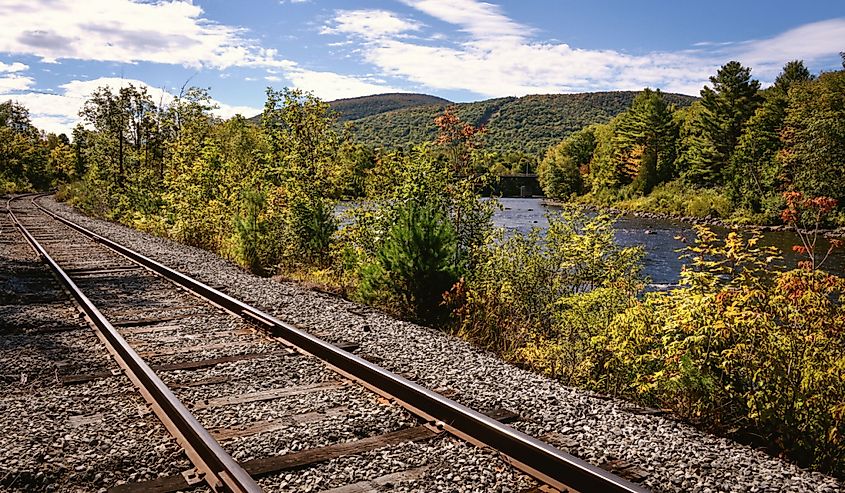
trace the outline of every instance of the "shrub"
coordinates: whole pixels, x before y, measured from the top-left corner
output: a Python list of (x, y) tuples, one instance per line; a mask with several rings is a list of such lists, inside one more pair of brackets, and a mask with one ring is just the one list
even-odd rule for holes
[(706, 228), (697, 227), (698, 240), (686, 250), (692, 264), (682, 272), (682, 287), (667, 293), (652, 293), (618, 317), (596, 341), (608, 355), (599, 378), (607, 389), (654, 405), (670, 408), (683, 417), (716, 430), (751, 440), (775, 453), (786, 453), (803, 466), (812, 466), (840, 474), (845, 472), (845, 364), (842, 350), (845, 321), (845, 279), (813, 269), (809, 263), (795, 271), (779, 272), (771, 269), (778, 252), (758, 246), (759, 236), (743, 237), (733, 231), (722, 241)]
[(442, 318), (442, 306), (443, 295), (455, 283), (456, 239), (451, 223), (438, 211), (430, 206), (411, 203), (401, 209), (396, 222), (388, 231), (376, 254), (375, 261), (363, 266), (359, 295), (365, 301), (393, 307), (401, 314), (421, 321), (436, 321)]
[(334, 213), (334, 201), (306, 193), (295, 193), (292, 197), (285, 212), (285, 220), (288, 242), (285, 254), (286, 262), (289, 266), (324, 268), (329, 262), (329, 257), (333, 236), (337, 230), (338, 223)]
[(634, 196), (632, 188), (624, 187), (619, 190), (615, 196), (606, 192), (585, 197), (585, 201), (599, 205), (613, 205), (623, 209), (671, 214), (683, 216), (706, 217), (708, 216), (726, 218), (730, 216), (732, 209), (730, 201), (724, 193), (718, 190), (705, 188), (695, 188), (685, 184), (680, 179), (656, 186), (647, 196)]
[(243, 195), (242, 205), (234, 219), (234, 243), (233, 248), (236, 261), (254, 273), (260, 275), (269, 275), (274, 271), (280, 260), (280, 248), (283, 243), (283, 219), (271, 207), (266, 207), (267, 201), (265, 193), (255, 190), (246, 190)]
[(730, 201), (722, 192), (710, 189), (702, 189), (689, 192), (686, 207), (686, 215), (697, 217), (705, 217), (709, 216), (722, 218), (726, 218), (731, 214), (732, 208)]
[[(640, 271), (641, 249), (620, 247), (615, 240), (612, 217), (604, 214), (592, 217), (573, 207), (566, 207), (557, 215), (548, 215), (550, 225), (544, 236), (538, 228), (525, 235), (517, 234), (499, 243), (490, 245), (490, 254), (451, 296), (462, 335), (482, 346), (497, 351), (552, 375), (569, 380), (582, 372), (577, 368), (585, 357), (590, 340), (617, 311), (624, 309), (642, 286)], [(579, 319), (579, 313), (590, 315), (585, 319)]]

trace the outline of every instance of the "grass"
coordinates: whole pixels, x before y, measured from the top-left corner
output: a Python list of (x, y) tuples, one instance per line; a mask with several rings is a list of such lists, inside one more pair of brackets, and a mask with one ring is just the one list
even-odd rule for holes
[(723, 192), (712, 189), (700, 189), (691, 187), (676, 180), (656, 186), (649, 195), (641, 196), (629, 196), (626, 189), (622, 189), (615, 193), (606, 191), (592, 192), (579, 198), (577, 202), (601, 206), (611, 206), (621, 209), (639, 212), (649, 212), (688, 217), (730, 219), (734, 213), (729, 199)]

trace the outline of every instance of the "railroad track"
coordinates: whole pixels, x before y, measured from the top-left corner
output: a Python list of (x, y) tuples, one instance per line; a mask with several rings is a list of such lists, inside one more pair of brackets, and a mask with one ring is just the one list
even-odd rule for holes
[[(293, 491), (299, 477), (323, 469), (330, 460), (370, 454), (404, 444), (425, 444), (442, 462), (407, 460), (406, 468), (377, 477), (360, 477), (352, 471), (348, 483), (329, 492), (373, 491), (386, 484), (419, 484), (440, 468), (446, 470), (468, 450), (486, 450), (492, 467), (521, 470), (513, 475), (512, 484), (537, 491), (640, 492), (642, 488), (505, 425), (506, 421), (519, 418), (502, 409), (471, 410), (354, 355), (355, 346), (329, 344), (272, 316), (85, 229), (40, 207), (33, 196), (13, 198), (7, 204), (9, 217), (83, 311), (111, 355), (188, 458), (193, 467), (153, 479), (114, 486), (111, 491), (177, 491), (204, 486), (214, 491), (248, 492), (270, 490), (283, 484)], [(115, 378), (113, 369), (57, 375), (65, 386)], [(437, 454), (438, 446), (463, 441)]]

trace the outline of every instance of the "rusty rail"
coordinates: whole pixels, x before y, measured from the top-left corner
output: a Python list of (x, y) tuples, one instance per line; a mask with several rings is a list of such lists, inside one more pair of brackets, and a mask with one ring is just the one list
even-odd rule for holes
[(10, 217), (26, 240), (49, 267), (60, 282), (77, 302), (88, 318), (97, 328), (101, 339), (117, 362), (144, 397), (160, 420), (183, 448), (196, 469), (197, 475), (189, 481), (205, 481), (213, 490), (235, 493), (256, 493), (264, 491), (217, 442), (142, 359), (112, 325), (83, 293), (64, 271), (21, 223), (12, 211), (10, 198), (6, 205)]

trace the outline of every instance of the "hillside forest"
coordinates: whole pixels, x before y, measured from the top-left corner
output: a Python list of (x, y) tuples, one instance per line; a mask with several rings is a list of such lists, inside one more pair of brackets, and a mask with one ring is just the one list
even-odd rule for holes
[(845, 70), (813, 75), (798, 61), (789, 63), (772, 87), (762, 90), (749, 69), (734, 61), (723, 65), (693, 104), (682, 108), (660, 91), (647, 89), (633, 97), (630, 106), (603, 123), (589, 122), (547, 150), (539, 170), (549, 195), (584, 202), (659, 208), (691, 207), (698, 213), (776, 220), (797, 231), (800, 242), (793, 249), (804, 257), (796, 266), (778, 267), (781, 251), (761, 246), (759, 234), (733, 229), (722, 235), (700, 226), (680, 253), (686, 260), (679, 288), (661, 292), (646, 290), (642, 248), (617, 244), (613, 215), (567, 203), (549, 217), (549, 228), (507, 236), (491, 222), (499, 202), (480, 193), (495, 176), (486, 128), (452, 107), (429, 116), (435, 132), (425, 143), (394, 148), (364, 144), (328, 104), (301, 90), (269, 91), (258, 124), (239, 116), (225, 120), (214, 117), (208, 91), (194, 87), (168, 102), (155, 102), (143, 87), (100, 88), (85, 102), (71, 139), (37, 132), (23, 107), (13, 102), (0, 105), (0, 173), (5, 193), (59, 187), (57, 197), (87, 213), (217, 253), (255, 273), (303, 283), (451, 333), (517, 364), (566, 383), (672, 412), (678, 419), (766, 450), (802, 465), (845, 478), (845, 278), (825, 270), (825, 255), (842, 244), (838, 239), (821, 248), (820, 228), (842, 223), (845, 167)]
[[(389, 111), (380, 111), (388, 107), (381, 99), (386, 98), (395, 105), (397, 95), (373, 96), (356, 100), (341, 100), (330, 104), (341, 113), (343, 119), (351, 122), (352, 137), (357, 141), (368, 145), (396, 149), (432, 141), (437, 137), (438, 129), (433, 120), (448, 108), (461, 120), (471, 125), (484, 128), (484, 159), (478, 159), (477, 164), (499, 175), (537, 171), (536, 167), (546, 150), (566, 136), (591, 124), (606, 123), (615, 116), (629, 108), (637, 93), (630, 90), (592, 93), (536, 95), (490, 99), (476, 102), (455, 104), (444, 101), (434, 102), (424, 100), (402, 101), (405, 106)], [(664, 94), (667, 101), (680, 107), (689, 106), (696, 98), (678, 94)]]

